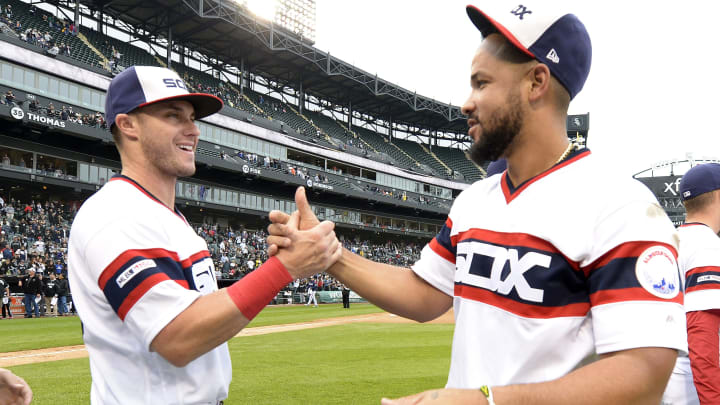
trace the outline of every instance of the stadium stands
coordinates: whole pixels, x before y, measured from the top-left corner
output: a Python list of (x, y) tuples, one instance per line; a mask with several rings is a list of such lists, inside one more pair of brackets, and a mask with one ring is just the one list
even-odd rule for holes
[[(55, 43), (59, 47), (63, 44), (67, 44), (70, 48), (70, 57), (91, 66), (97, 66), (101, 65), (99, 56), (92, 51), (89, 47), (72, 32), (70, 22), (66, 20), (59, 20), (51, 14), (31, 5), (14, 0), (9, 0), (2, 5), (10, 5), (13, 11), (10, 18), (4, 12), (2, 21), (8, 24), (19, 38), (24, 34), (26, 42), (38, 45), (45, 50)], [(44, 41), (40, 41), (27, 34), (28, 30), (34, 30), (42, 36)], [(16, 25), (19, 20), (21, 27)], [(46, 36), (51, 40), (45, 40)]]
[[(343, 150), (358, 155), (365, 156), (372, 151), (380, 161), (387, 161), (406, 169), (443, 177), (448, 176), (448, 167), (456, 161), (447, 162), (436, 159), (422, 146), (415, 142), (396, 139), (389, 143), (383, 135), (363, 128), (353, 127), (357, 136), (330, 118), (320, 113), (306, 110), (301, 114), (292, 106), (246, 88), (243, 95), (232, 85), (202, 72), (176, 64), (172, 67), (183, 77), (194, 90), (211, 93), (223, 99), (228, 106), (283, 122), (289, 134), (330, 148)], [(67, 43), (71, 50), (70, 57), (89, 65), (118, 70), (136, 64), (161, 66), (163, 61), (142, 49), (85, 27), (80, 27), (80, 37), (85, 36), (91, 47), (69, 31), (69, 20), (56, 21), (49, 13), (16, 0), (10, 0), (16, 17), (24, 27), (37, 29), (41, 32), (53, 32), (56, 37), (53, 41)], [(482, 174), (477, 168), (459, 161), (460, 166), (449, 168), (461, 173), (468, 180), (481, 178)], [(440, 152), (445, 148), (437, 147), (433, 151), (438, 155), (456, 155), (454, 151)], [(92, 50), (92, 45), (101, 55)]]
[(469, 159), (464, 151), (458, 149), (452, 148), (434, 147), (432, 150), (439, 158), (455, 171), (462, 174), (466, 182), (473, 182), (481, 179), (482, 177), (481, 173), (476, 165)]
[(140, 48), (90, 29), (86, 27), (81, 27), (80, 31), (96, 49), (100, 51), (107, 60), (112, 63), (107, 68), (120, 70), (124, 67), (136, 65), (161, 66), (158, 60), (144, 50)]

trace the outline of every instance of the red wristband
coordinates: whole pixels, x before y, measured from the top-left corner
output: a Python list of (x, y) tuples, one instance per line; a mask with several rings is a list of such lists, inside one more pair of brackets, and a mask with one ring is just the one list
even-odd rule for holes
[(292, 277), (286, 269), (280, 260), (273, 256), (257, 269), (253, 271), (240, 280), (228, 287), (227, 291), (230, 297), (241, 312), (248, 320), (252, 320), (275, 296), (281, 289), (292, 281)]

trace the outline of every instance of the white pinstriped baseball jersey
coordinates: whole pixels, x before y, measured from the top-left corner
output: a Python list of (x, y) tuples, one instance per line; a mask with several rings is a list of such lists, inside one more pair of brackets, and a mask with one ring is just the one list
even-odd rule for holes
[(566, 160), (515, 188), (505, 172), (475, 183), (456, 198), (444, 228), (424, 249), (413, 270), (433, 286), (453, 297), (456, 321), (447, 387), (459, 388), (539, 382), (559, 378), (576, 368), (588, 355), (649, 346), (687, 350), (682, 294), (677, 264), (677, 236), (673, 226), (649, 190), (634, 180), (608, 175), (587, 149), (575, 152)]
[(89, 353), (92, 378), (91, 400), (93, 404), (213, 404), (227, 397), (231, 376), (231, 367), (228, 349), (224, 343), (181, 368), (175, 367), (157, 353), (150, 350), (150, 344), (161, 330), (200, 296), (217, 290), (214, 269), (205, 241), (196, 234), (179, 212), (171, 210), (132, 180), (123, 176), (116, 176), (83, 204), (72, 225), (68, 257), (69, 279), (75, 304), (84, 326), (83, 338)]

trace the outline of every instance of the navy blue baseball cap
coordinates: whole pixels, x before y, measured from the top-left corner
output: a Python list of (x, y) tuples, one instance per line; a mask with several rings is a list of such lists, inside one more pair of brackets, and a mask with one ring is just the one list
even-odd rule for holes
[(112, 79), (106, 95), (105, 111), (108, 128), (112, 127), (118, 114), (126, 114), (138, 108), (162, 101), (173, 100), (184, 100), (190, 102), (194, 107), (196, 120), (218, 112), (223, 106), (222, 100), (215, 96), (203, 93), (190, 93), (184, 81), (173, 71), (166, 68), (151, 66), (133, 66), (125, 70)]
[(487, 174), (486, 178), (487, 177), (489, 177), (493, 175), (501, 173), (507, 169), (507, 161), (503, 158), (502, 158), (492, 162), (488, 165)]
[(555, 1), (524, 1), (521, 6), (516, 2), (510, 3), (503, 1), (488, 1), (482, 11), (473, 5), (468, 5), (466, 9), (468, 16), (484, 37), (496, 32), (502, 35), (522, 52), (548, 66), (551, 74), (566, 88), (572, 100), (582, 89), (590, 71), (592, 55), (591, 41), (583, 23), (574, 15), (558, 9)]
[(705, 193), (720, 189), (720, 164), (716, 163), (707, 163), (698, 165), (693, 167), (683, 176), (679, 186), (680, 191), (683, 201), (691, 199)]

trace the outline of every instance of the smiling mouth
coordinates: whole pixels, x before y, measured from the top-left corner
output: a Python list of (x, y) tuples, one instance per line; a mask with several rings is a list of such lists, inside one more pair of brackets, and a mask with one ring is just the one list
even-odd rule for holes
[(192, 146), (188, 145), (177, 145), (179, 149), (183, 150), (182, 151), (194, 153), (194, 149)]

